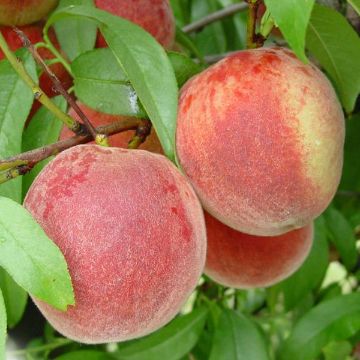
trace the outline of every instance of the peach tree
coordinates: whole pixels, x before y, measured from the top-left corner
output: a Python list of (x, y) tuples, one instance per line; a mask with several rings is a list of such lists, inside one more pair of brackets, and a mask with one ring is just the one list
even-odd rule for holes
[(0, 1), (0, 359), (112, 359), (311, 360), (360, 359), (360, 105), (360, 0), (108, 0)]

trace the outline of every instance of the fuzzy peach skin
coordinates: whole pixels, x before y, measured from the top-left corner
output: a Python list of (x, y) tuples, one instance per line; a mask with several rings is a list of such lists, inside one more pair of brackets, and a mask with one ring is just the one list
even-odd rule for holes
[(313, 224), (275, 237), (262, 237), (245, 234), (237, 231), (223, 224), (207, 213), (205, 213), (208, 243), (205, 273), (211, 278), (222, 285), (240, 289), (244, 289), (270, 286), (288, 277), (300, 267), (308, 255), (312, 245), (313, 239)]
[[(137, 24), (150, 33), (162, 45), (166, 48), (170, 48), (173, 46), (175, 37), (175, 19), (170, 5), (169, 0), (95, 0), (96, 7), (102, 10), (109, 12), (114, 15), (120, 16)], [(97, 42), (97, 47), (106, 47), (107, 45), (105, 39), (99, 34)]]
[(0, 25), (16, 26), (25, 25), (31, 24), (42, 19), (56, 7), (59, 1), (57, 0), (0, 0)]
[[(87, 117), (90, 121), (95, 127), (106, 125), (108, 125), (116, 121), (118, 121), (128, 118), (120, 115), (114, 115), (102, 113), (95, 110), (78, 101), (77, 100), (77, 104)], [(141, 144), (139, 148), (145, 150), (157, 153), (164, 154), (159, 140), (153, 127), (151, 133), (147, 138), (145, 142)], [(111, 146), (116, 147), (126, 148), (129, 142), (134, 134), (134, 131), (126, 131), (114, 135), (108, 138)], [(65, 126), (64, 126), (60, 135), (60, 140), (62, 140), (74, 136), (74, 133)], [(79, 117), (73, 109), (69, 110), (69, 115), (79, 121), (81, 121)]]
[(314, 65), (301, 63), (291, 51), (283, 48), (262, 48), (254, 50), (241, 51), (226, 58), (188, 81), (183, 88), (180, 95), (176, 139), (177, 153), (180, 165), (194, 187), (206, 210), (222, 222), (238, 231), (261, 236), (274, 236), (305, 226), (324, 211), (335, 194), (342, 172), (344, 135), (344, 119), (341, 107), (330, 82)]
[(173, 164), (163, 156), (145, 151), (100, 147), (96, 145), (80, 145), (63, 152), (47, 165), (30, 188), (24, 204), (51, 239), (59, 246), (67, 261), (75, 293), (76, 306), (70, 306), (66, 312), (61, 312), (34, 298), (40, 310), (55, 329), (67, 337), (80, 342), (91, 344), (122, 341), (146, 335), (160, 328), (173, 318), (194, 289), (204, 268), (206, 248), (206, 238), (204, 216), (200, 203), (191, 186)]

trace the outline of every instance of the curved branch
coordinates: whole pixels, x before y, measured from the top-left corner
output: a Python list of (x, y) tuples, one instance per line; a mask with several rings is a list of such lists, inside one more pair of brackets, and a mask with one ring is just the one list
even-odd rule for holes
[(224, 18), (231, 16), (239, 12), (246, 10), (248, 6), (248, 4), (244, 2), (241, 3), (235, 4), (234, 4), (227, 7), (223, 9), (210, 14), (203, 18), (199, 20), (187, 25), (182, 28), (183, 32), (188, 33), (189, 33), (201, 30), (204, 27), (212, 23), (223, 19)]
[[(92, 137), (90, 134), (83, 136), (76, 135), (68, 139), (62, 140), (52, 144), (16, 155), (6, 159), (0, 160), (0, 169), (6, 170), (1, 172), (0, 173), (0, 184), (12, 179), (18, 176), (23, 175), (30, 171), (37, 163), (49, 157), (57, 154), (67, 149), (80, 144), (84, 144), (93, 141)], [(97, 127), (96, 130), (100, 133), (105, 134), (110, 136), (122, 132), (130, 130), (136, 130), (139, 126), (143, 126), (143, 120), (135, 118), (127, 118), (122, 120), (114, 122), (108, 125)]]

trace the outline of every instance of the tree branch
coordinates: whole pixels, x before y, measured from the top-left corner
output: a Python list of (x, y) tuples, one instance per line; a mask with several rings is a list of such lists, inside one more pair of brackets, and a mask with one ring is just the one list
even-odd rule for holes
[(237, 53), (239, 51), (229, 51), (231, 52), (221, 53), (223, 54), (206, 55), (204, 58), (205, 62), (208, 64), (213, 64), (227, 57)]
[(146, 119), (142, 119), (144, 120), (141, 120), (141, 124), (137, 127), (136, 132), (132, 139), (130, 141), (128, 145), (129, 150), (130, 149), (136, 149), (144, 142), (151, 131), (152, 125), (150, 121)]
[(50, 79), (54, 85), (56, 90), (63, 96), (69, 105), (69, 106), (73, 108), (79, 117), (83, 122), (85, 124), (86, 128), (97, 144), (101, 145), (108, 146), (108, 144), (106, 135), (98, 133), (90, 121), (77, 104), (75, 100), (69, 95), (62, 85), (60, 81), (50, 68), (42, 58), (38, 52), (24, 32), (19, 29), (15, 27), (14, 30), (20, 38), (22, 42), (24, 47), (28, 49), (37, 63), (41, 66)]
[(25, 68), (23, 64), (14, 54), (9, 48), (3, 36), (0, 31), (0, 47), (3, 52), (15, 71), (16, 71), (21, 78), (31, 89), (33, 93), (35, 98), (57, 117), (68, 127), (77, 134), (83, 133), (83, 125), (73, 119), (65, 113), (53, 103), (35, 82), (29, 74)]
[[(36, 164), (45, 159), (67, 149), (80, 144), (84, 144), (92, 141), (92, 138), (90, 134), (83, 136), (77, 135), (68, 139), (64, 140), (39, 148), (11, 157), (0, 161), (0, 169), (5, 171), (0, 172), (0, 184), (19, 176), (23, 175), (31, 170)], [(143, 126), (144, 120), (135, 118), (126, 118), (105, 126), (101, 126), (95, 129), (99, 132), (110, 136), (111, 135), (130, 130), (136, 130), (139, 126)]]
[(343, 190), (338, 190), (336, 194), (339, 196), (350, 197), (360, 197), (360, 191)]
[(203, 18), (199, 20), (187, 25), (182, 28), (183, 32), (188, 33), (195, 32), (200, 30), (206, 26), (212, 23), (233, 15), (237, 13), (238, 12), (244, 11), (248, 6), (245, 2), (241, 2), (241, 3), (234, 4), (227, 7), (223, 9), (210, 14)]
[(247, 47), (248, 49), (252, 49), (257, 48), (263, 46), (264, 43), (266, 39), (260, 34), (256, 34), (256, 27), (258, 7), (259, 7), (261, 0), (245, 0), (248, 4), (249, 9), (248, 9), (247, 32)]

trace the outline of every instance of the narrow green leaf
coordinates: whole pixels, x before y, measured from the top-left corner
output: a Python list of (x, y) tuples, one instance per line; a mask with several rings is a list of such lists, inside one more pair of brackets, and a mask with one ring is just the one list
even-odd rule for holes
[(268, 360), (269, 358), (266, 348), (266, 344), (264, 339), (254, 323), (246, 317), (231, 310), (224, 310), (215, 333), (213, 344), (209, 360), (226, 360), (230, 359), (235, 360)]
[(183, 87), (182, 86), (188, 79), (202, 71), (204, 69), (200, 65), (195, 63), (192, 59), (183, 54), (175, 52), (168, 52), (168, 56), (173, 66), (177, 81), (179, 88)]
[[(193, 41), (202, 54), (208, 55), (212, 54), (225, 53), (227, 46), (226, 41), (226, 37), (223, 25), (221, 22), (215, 22), (207, 26), (201, 31), (195, 34)], [(206, 1), (200, 0), (193, 0), (191, 4), (191, 9), (192, 21), (196, 21), (212, 12), (219, 10), (219, 5), (217, 0), (210, 0)]]
[(154, 333), (144, 338), (125, 344), (119, 351), (115, 358), (122, 360), (156, 360), (161, 359), (172, 360), (176, 360), (181, 358), (189, 352), (196, 344), (204, 327), (208, 311), (204, 308), (199, 308), (187, 315), (178, 317), (165, 327)]
[[(7, 59), (0, 61), (0, 153), (0, 158), (5, 158), (17, 154), (21, 152), (22, 133), (25, 122), (29, 114), (33, 101), (33, 95), (31, 89), (24, 83), (13, 69)], [(8, 197), (20, 203), (22, 199), (22, 195), (21, 191), (22, 181), (21, 176), (16, 179), (0, 185), (0, 195)], [(35, 63), (29, 52), (22, 50), (16, 54), (22, 59), (27, 70), (34, 79), (37, 79), (36, 68)]]
[(288, 278), (273, 287), (269, 288), (268, 293), (268, 300), (271, 307), (274, 307), (279, 300), (279, 296), (283, 295), (285, 310), (290, 310), (296, 306), (309, 292), (318, 287), (319, 287), (325, 275), (329, 259), (329, 255), (326, 234), (326, 227), (324, 218), (322, 216), (315, 221), (315, 229), (313, 245), (309, 255), (300, 269)]
[(83, 350), (85, 351), (80, 351), (70, 352), (55, 358), (54, 360), (115, 360), (116, 358), (110, 354), (108, 353), (97, 351), (87, 350)]
[(191, 0), (170, 0), (170, 3), (178, 26), (183, 26), (190, 21), (190, 17), (189, 19), (190, 14), (188, 10), (190, 5), (189, 4)]
[(310, 310), (296, 325), (289, 337), (285, 342), (280, 351), (280, 360), (311, 360), (317, 357), (324, 346), (332, 341), (344, 340), (355, 334), (360, 329), (360, 292), (347, 295), (341, 296), (331, 300), (324, 302)]
[(2, 292), (6, 308), (7, 316), (7, 323), (10, 328), (14, 327), (21, 319), (24, 313), (26, 307), (28, 296), (26, 292), (6, 273), (7, 272), (0, 267), (0, 288)]
[[(85, 52), (94, 48), (97, 34), (97, 25), (92, 21), (81, 19), (65, 19), (57, 22), (54, 26), (57, 37), (62, 49), (66, 54), (70, 61), (73, 61), (76, 57)], [(94, 7), (94, 0), (60, 0), (59, 4), (57, 9), (62, 9), (72, 5), (84, 5)]]
[(176, 42), (181, 45), (186, 49), (193, 55), (199, 59), (201, 63), (204, 63), (204, 58), (200, 51), (199, 51), (197, 47), (190, 36), (185, 33), (178, 27), (176, 29)]
[(274, 0), (265, 0), (265, 3), (276, 23), (279, 27), (284, 37), (296, 54), (302, 61), (307, 62), (307, 59), (305, 53), (305, 41), (306, 33), (313, 6), (315, 1), (313, 0), (286, 0), (282, 1)]
[(347, 0), (347, 1), (353, 8), (357, 13), (359, 16), (360, 14), (360, 0)]
[(174, 161), (174, 146), (176, 125), (178, 94), (176, 79), (172, 66), (163, 48), (152, 36), (140, 27), (124, 19), (100, 10), (81, 6), (61, 10), (53, 14), (48, 21), (47, 28), (56, 21), (70, 16), (83, 16), (98, 22), (102, 33), (109, 47), (113, 52), (116, 59), (128, 77), (149, 117), (153, 124), (165, 153), (170, 159)]
[[(237, 49), (242, 49), (246, 48), (246, 43), (247, 23), (247, 15), (246, 11), (243, 11), (233, 16), (233, 20), (236, 32), (236, 36), (241, 46), (238, 46)], [(230, 37), (230, 35), (234, 36), (233, 34), (229, 34)]]
[(329, 231), (330, 239), (336, 248), (339, 252), (341, 258), (345, 266), (348, 270), (352, 270), (356, 264), (358, 257), (358, 253), (356, 247), (356, 239), (351, 225), (347, 219), (334, 207), (329, 207), (324, 214), (324, 219), (325, 217), (327, 227)]
[(355, 114), (357, 115), (353, 116), (346, 121), (346, 134), (344, 150), (344, 161), (343, 172), (340, 185), (340, 189), (345, 190), (356, 191), (360, 191), (360, 155), (359, 157), (360, 149), (359, 135), (360, 133), (360, 114)]
[(1, 290), (0, 291), (0, 360), (5, 360), (5, 352), (6, 336), (7, 332), (6, 331), (7, 327), (6, 310), (3, 296)]
[(354, 108), (356, 99), (360, 91), (360, 38), (353, 28), (339, 12), (325, 6), (315, 5), (313, 10), (308, 29), (306, 40), (306, 46), (317, 59), (327, 72), (334, 82), (342, 103), (347, 112), (351, 112)]
[(79, 56), (71, 65), (74, 76), (75, 93), (78, 99), (90, 107), (104, 113), (119, 115), (123, 115), (141, 117), (145, 117), (146, 114), (140, 103), (136, 93), (130, 83), (129, 79), (121, 68), (113, 53), (110, 49), (105, 48), (103, 49), (95, 49)]
[[(33, 117), (30, 123), (23, 133), (22, 151), (24, 152), (56, 142), (58, 140), (63, 124), (56, 116), (44, 107), (41, 107)], [(26, 194), (33, 181), (43, 168), (52, 158), (45, 159), (39, 163), (27, 174), (23, 178), (23, 198)], [(59, 96), (52, 99), (52, 100), (61, 110), (66, 111), (66, 100), (61, 96)]]
[(66, 310), (67, 305), (74, 304), (74, 296), (70, 276), (68, 272), (66, 262), (61, 252), (51, 240), (46, 235), (42, 229), (31, 216), (28, 211), (14, 201), (4, 197), (0, 197), (0, 264), (13, 278), (17, 283), (32, 295), (48, 303), (61, 310)]

